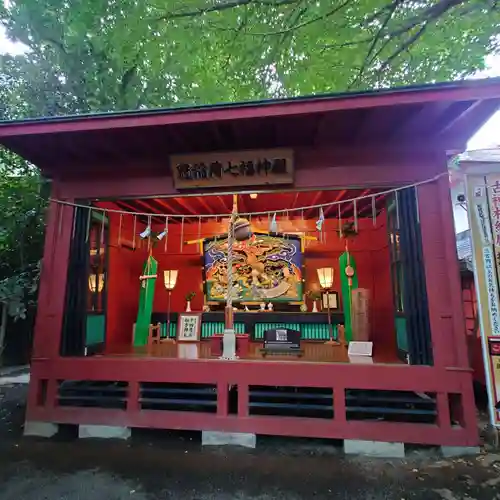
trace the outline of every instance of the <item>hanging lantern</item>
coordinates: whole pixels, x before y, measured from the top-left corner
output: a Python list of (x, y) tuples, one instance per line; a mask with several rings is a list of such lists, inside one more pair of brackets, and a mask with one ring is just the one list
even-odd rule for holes
[(164, 270), (164, 285), (166, 289), (170, 291), (174, 289), (177, 281), (178, 274), (178, 270)]
[(250, 236), (250, 224), (248, 220), (244, 218), (238, 218), (234, 223), (234, 236), (237, 241), (242, 241), (248, 239)]
[(334, 268), (320, 268), (318, 269), (317, 270), (318, 277), (320, 284), (321, 288), (325, 289), (329, 289), (332, 287), (333, 283), (334, 272)]

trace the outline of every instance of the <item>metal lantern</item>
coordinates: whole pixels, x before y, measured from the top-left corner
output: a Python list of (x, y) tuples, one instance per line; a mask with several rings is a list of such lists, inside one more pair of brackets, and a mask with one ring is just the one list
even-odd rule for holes
[(318, 277), (320, 284), (321, 288), (325, 289), (329, 289), (331, 288), (333, 284), (334, 272), (334, 268), (320, 268), (318, 269), (317, 270)]

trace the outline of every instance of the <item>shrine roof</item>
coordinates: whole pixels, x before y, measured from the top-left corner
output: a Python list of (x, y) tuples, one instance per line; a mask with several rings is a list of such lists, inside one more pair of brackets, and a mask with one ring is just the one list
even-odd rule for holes
[(374, 90), (223, 104), (52, 117), (0, 122), (0, 143), (50, 173), (64, 168), (81, 166), (98, 161), (119, 162), (124, 159), (166, 159), (170, 154), (221, 150), (261, 149), (275, 147), (315, 147), (338, 145), (345, 147), (392, 146), (434, 144), (445, 150), (461, 151), (470, 137), (500, 106), (500, 78), (495, 78)]

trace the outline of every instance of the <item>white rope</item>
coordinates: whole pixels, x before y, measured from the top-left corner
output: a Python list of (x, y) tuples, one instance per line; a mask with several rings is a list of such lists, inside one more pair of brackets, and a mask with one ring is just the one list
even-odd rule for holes
[[(254, 212), (246, 212), (239, 214), (241, 216), (250, 217), (275, 214), (281, 214), (289, 212), (297, 212), (315, 209), (338, 206), (347, 203), (352, 203), (377, 196), (387, 195), (433, 182), (444, 176), (449, 176), (448, 172), (443, 172), (433, 177), (422, 181), (407, 185), (362, 196), (352, 198), (340, 201), (331, 202), (294, 208), (285, 208), (277, 210)], [(210, 219), (227, 217), (228, 213), (210, 214), (174, 214), (128, 211), (106, 208), (92, 207), (92, 210), (102, 212), (123, 214), (136, 216), (157, 218), (162, 217), (167, 217), (175, 219), (205, 218)], [(74, 207), (90, 209), (88, 205), (79, 204), (57, 199), (50, 198), (50, 201), (61, 205), (68, 205)]]
[(227, 288), (226, 307), (232, 307), (233, 291), (233, 252), (234, 230), (234, 225), (236, 218), (236, 210), (233, 210), (230, 221), (228, 231), (228, 240), (227, 263)]

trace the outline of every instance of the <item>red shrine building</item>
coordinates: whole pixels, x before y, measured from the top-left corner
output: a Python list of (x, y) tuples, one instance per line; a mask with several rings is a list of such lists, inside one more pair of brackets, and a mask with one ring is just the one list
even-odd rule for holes
[[(0, 123), (0, 144), (36, 165), (52, 181), (26, 419), (26, 434), (52, 435), (60, 424), (78, 424), (81, 436), (128, 436), (135, 427), (200, 430), (204, 441), (241, 439), (254, 446), (257, 434), (342, 439), (348, 454), (388, 442), (394, 455), (404, 453), (405, 444), (441, 445), (444, 451), (477, 446), (479, 441), (467, 346), (447, 166), (448, 155), (464, 151), (468, 139), (500, 106), (499, 80), (473, 81), (363, 92), (255, 102), (14, 121)], [(232, 300), (231, 318), (236, 337), (236, 359), (222, 358), (222, 335), (227, 325), (228, 289)], [(242, 237), (230, 223), (233, 209), (246, 236)]]

